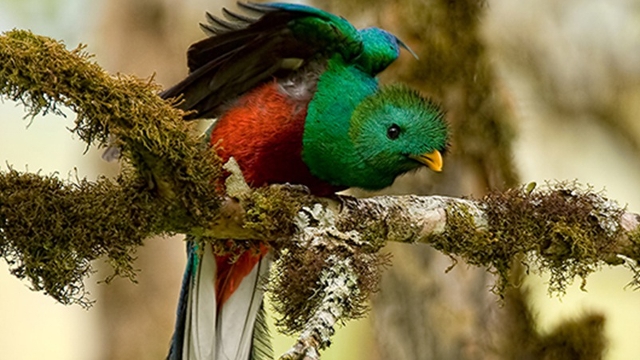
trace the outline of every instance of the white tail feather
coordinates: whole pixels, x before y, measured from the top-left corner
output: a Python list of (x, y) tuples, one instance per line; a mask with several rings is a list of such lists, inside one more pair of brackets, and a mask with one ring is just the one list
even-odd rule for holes
[(204, 246), (203, 255), (199, 259), (194, 278), (190, 285), (187, 312), (187, 317), (184, 336), (183, 359), (194, 360), (211, 360), (215, 359), (216, 337), (216, 300), (214, 288), (214, 284), (216, 267), (215, 259), (210, 246)]
[(269, 269), (269, 258), (263, 258), (243, 280), (238, 288), (223, 305), (218, 316), (217, 352), (218, 356), (217, 360), (245, 360), (249, 359), (252, 344), (253, 330), (257, 314), (263, 299), (263, 291), (258, 287), (260, 278)]
[(271, 262), (269, 256), (264, 257), (243, 280), (238, 288), (223, 305), (218, 314), (216, 314), (216, 300), (214, 291), (216, 262), (210, 246), (204, 246), (204, 251), (200, 260), (189, 291), (183, 353), (183, 359), (194, 360), (249, 360), (252, 344), (253, 330), (257, 314), (263, 299), (263, 291), (258, 287), (260, 277), (267, 273)]

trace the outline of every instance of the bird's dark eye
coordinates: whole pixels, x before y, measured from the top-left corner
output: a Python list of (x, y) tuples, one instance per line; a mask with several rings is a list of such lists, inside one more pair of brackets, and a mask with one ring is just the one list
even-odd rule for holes
[(401, 129), (400, 128), (397, 124), (392, 124), (387, 130), (387, 137), (392, 140), (394, 140), (398, 138), (400, 134)]

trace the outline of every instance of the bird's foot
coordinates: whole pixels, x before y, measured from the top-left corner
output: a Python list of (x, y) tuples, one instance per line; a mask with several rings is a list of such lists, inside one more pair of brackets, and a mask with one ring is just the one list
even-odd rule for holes
[(288, 190), (288, 191), (297, 192), (304, 194), (309, 194), (311, 193), (310, 189), (306, 186), (298, 184), (285, 183), (283, 184), (279, 184), (273, 185), (271, 186), (277, 187)]

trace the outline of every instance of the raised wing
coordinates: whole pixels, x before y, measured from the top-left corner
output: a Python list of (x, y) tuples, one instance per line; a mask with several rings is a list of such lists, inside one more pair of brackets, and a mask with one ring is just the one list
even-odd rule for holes
[(348, 63), (359, 57), (364, 47), (360, 33), (345, 19), (312, 7), (296, 4), (274, 3), (265, 4), (237, 3), (246, 14), (237, 14), (225, 9), (222, 11), (226, 21), (207, 13), (208, 23), (201, 25), (210, 37), (194, 44), (188, 49), (188, 65), (190, 73), (184, 80), (159, 95), (167, 99), (182, 95), (184, 100), (179, 106), (184, 110), (196, 110), (185, 119), (208, 118), (217, 117), (221, 112), (221, 105), (274, 76), (283, 76), (312, 59), (327, 58), (339, 54)]

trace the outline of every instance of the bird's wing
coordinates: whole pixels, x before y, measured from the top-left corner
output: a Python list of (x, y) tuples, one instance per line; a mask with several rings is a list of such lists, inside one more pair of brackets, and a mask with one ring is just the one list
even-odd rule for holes
[(203, 29), (212, 36), (192, 45), (188, 51), (188, 65), (190, 73), (184, 80), (159, 94), (166, 99), (182, 95), (184, 100), (179, 106), (184, 110), (196, 110), (187, 119), (218, 117), (221, 111), (221, 106), (248, 90), (273, 77), (288, 73), (296, 68), (293, 64), (298, 65), (312, 59), (327, 58), (339, 54), (348, 62), (358, 57), (363, 52), (363, 44), (359, 32), (345, 19), (312, 7), (295, 4), (273, 3), (266, 4), (238, 3), (239, 7), (250, 15), (237, 14), (224, 9), (223, 13), (227, 21), (207, 13), (208, 23), (202, 25)]

